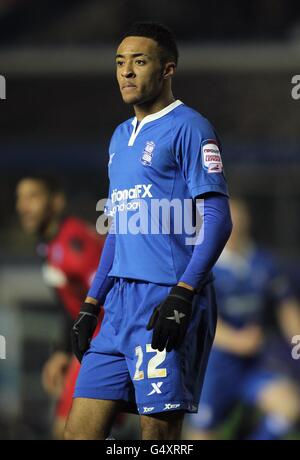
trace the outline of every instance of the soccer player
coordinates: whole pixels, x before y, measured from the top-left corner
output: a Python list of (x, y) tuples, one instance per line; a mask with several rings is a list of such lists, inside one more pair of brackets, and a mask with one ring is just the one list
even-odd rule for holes
[[(177, 66), (178, 54), (176, 43), (171, 32), (164, 26), (154, 23), (136, 23), (121, 40), (116, 55), (116, 73), (123, 101), (133, 106), (135, 116), (117, 127), (110, 142), (108, 167), (110, 183), (110, 198), (105, 211), (113, 217), (112, 229), (107, 237), (98, 270), (80, 314), (73, 328), (74, 351), (82, 363), (65, 432), (65, 439), (106, 439), (116, 414), (124, 407), (134, 402), (139, 414), (143, 439), (171, 440), (180, 438), (184, 412), (196, 412), (208, 356), (215, 332), (216, 310), (214, 290), (210, 271), (218, 258), (231, 232), (231, 222), (226, 181), (223, 174), (219, 140), (210, 122), (197, 112), (173, 97), (171, 82)], [(190, 244), (188, 227), (200, 213), (204, 223), (195, 238), (196, 244)], [(100, 333), (91, 343), (90, 347), (86, 346), (96, 325), (100, 307), (104, 303), (105, 315)], [(171, 203), (167, 219), (164, 214)]]
[(80, 366), (77, 359), (71, 353), (71, 344), (70, 333), (73, 322), (77, 316), (92, 278), (97, 269), (100, 254), (103, 244), (103, 239), (91, 228), (84, 222), (77, 218), (64, 215), (65, 203), (65, 196), (55, 179), (49, 177), (29, 175), (19, 181), (16, 188), (16, 206), (23, 229), (30, 234), (34, 234), (38, 237), (37, 252), (45, 261), (43, 268), (43, 274), (46, 283), (55, 289), (57, 296), (65, 311), (65, 331), (63, 340), (43, 367), (42, 380), (44, 388), (49, 394), (58, 398), (53, 432), (56, 438), (62, 439), (66, 419), (71, 406), (74, 387)]
[[(197, 439), (215, 439), (217, 435), (216, 431), (222, 423), (227, 420), (236, 404), (241, 401), (248, 406), (258, 408), (263, 414), (258, 425), (250, 435), (250, 439), (276, 440), (284, 437), (293, 427), (299, 418), (300, 398), (297, 387), (284, 371), (276, 370), (266, 363), (264, 347), (271, 345), (266, 341), (270, 321), (274, 315), (290, 349), (288, 359), (292, 361), (291, 352), (291, 338), (300, 332), (300, 312), (299, 305), (293, 294), (285, 277), (280, 271), (269, 252), (257, 247), (251, 236), (250, 216), (244, 201), (235, 199), (230, 201), (234, 229), (225, 249), (214, 269), (219, 316), (214, 345), (210, 356), (201, 396), (199, 413), (189, 418), (190, 426), (187, 437)], [(267, 350), (269, 355), (277, 352), (276, 348)]]

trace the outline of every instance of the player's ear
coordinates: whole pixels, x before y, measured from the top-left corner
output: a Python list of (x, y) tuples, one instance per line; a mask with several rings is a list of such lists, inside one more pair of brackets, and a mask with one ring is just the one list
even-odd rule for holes
[(172, 77), (174, 75), (176, 67), (176, 65), (173, 61), (165, 63), (164, 68), (163, 74), (163, 78), (166, 79)]

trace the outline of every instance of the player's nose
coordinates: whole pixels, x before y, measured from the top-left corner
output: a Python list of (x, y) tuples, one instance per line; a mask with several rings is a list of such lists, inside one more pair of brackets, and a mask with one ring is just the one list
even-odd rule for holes
[(122, 76), (126, 78), (131, 78), (135, 76), (135, 74), (133, 70), (132, 65), (129, 63), (125, 65), (122, 70)]

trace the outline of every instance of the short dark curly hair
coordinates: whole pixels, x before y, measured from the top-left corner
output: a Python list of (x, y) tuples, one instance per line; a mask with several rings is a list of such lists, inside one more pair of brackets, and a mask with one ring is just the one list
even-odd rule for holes
[(178, 49), (176, 42), (175, 37), (172, 31), (167, 27), (159, 23), (153, 22), (135, 22), (120, 39), (122, 40), (130, 36), (138, 36), (143, 37), (150, 38), (156, 41), (161, 51), (161, 58), (162, 62), (174, 61), (177, 66), (179, 56)]

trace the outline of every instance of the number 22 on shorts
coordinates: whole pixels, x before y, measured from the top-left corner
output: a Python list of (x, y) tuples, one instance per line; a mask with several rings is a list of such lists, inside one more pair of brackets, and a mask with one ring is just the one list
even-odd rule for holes
[[(146, 344), (146, 353), (156, 353), (148, 362), (147, 375), (148, 378), (162, 378), (167, 376), (167, 368), (158, 368), (164, 361), (166, 357), (166, 350), (161, 351), (155, 350), (151, 347), (151, 344)], [(135, 349), (135, 354), (137, 357), (136, 368), (133, 380), (140, 380), (144, 379), (144, 371), (140, 370), (143, 362), (144, 355), (143, 350), (141, 346), (137, 346)]]

